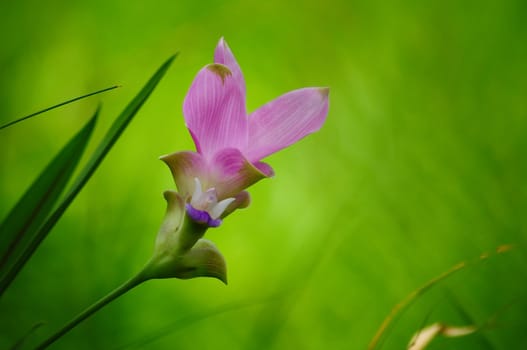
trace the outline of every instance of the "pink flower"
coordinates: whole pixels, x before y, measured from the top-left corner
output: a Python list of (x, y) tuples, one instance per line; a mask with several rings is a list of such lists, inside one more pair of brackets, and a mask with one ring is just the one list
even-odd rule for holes
[(197, 152), (183, 151), (160, 157), (170, 168), (180, 195), (184, 198), (188, 215), (196, 221), (210, 227), (219, 225), (222, 218), (237, 208), (246, 207), (249, 203), (249, 196), (245, 189), (263, 178), (273, 176), (273, 170), (268, 164), (261, 162), (262, 159), (296, 142), (309, 134), (319, 130), (325, 121), (328, 110), (328, 88), (305, 88), (289, 92), (264, 105), (248, 115), (246, 111), (245, 96), (245, 82), (240, 67), (223, 37), (216, 47), (213, 64), (209, 64), (199, 71), (190, 88), (184, 101), (183, 110), (185, 121), (196, 146)]

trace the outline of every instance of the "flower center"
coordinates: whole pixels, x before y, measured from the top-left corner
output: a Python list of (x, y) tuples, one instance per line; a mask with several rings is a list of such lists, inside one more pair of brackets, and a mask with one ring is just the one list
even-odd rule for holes
[(218, 203), (216, 188), (210, 188), (203, 192), (202, 186), (200, 181), (198, 178), (194, 178), (195, 185), (195, 189), (191, 199), (190, 204), (187, 204), (187, 214), (195, 221), (204, 224), (206, 224), (210, 227), (216, 227), (220, 225), (221, 221), (220, 217), (228, 206), (236, 199), (234, 198), (227, 198), (219, 202)]

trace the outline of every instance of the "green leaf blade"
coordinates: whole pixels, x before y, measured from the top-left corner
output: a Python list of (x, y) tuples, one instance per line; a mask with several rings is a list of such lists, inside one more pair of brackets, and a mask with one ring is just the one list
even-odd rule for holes
[(106, 155), (155, 88), (174, 60), (177, 56), (177, 53), (168, 59), (156, 72), (148, 81), (143, 88), (127, 106), (114, 122), (86, 165), (76, 179), (74, 183), (62, 202), (39, 229), (34, 238), (4, 278), (0, 282), (0, 296), (3, 294), (48, 234), (96, 170)]
[(70, 191), (70, 195), (74, 197), (82, 188), (97, 168), (111, 148), (150, 95), (177, 56), (176, 53), (166, 61), (158, 69), (132, 101), (127, 106), (114, 122), (85, 167)]
[(10, 212), (0, 226), (0, 274), (4, 274), (15, 258), (29, 243), (31, 239), (52, 210), (72, 175), (89, 140), (97, 120), (98, 110), (87, 124), (65, 145), (41, 173)]

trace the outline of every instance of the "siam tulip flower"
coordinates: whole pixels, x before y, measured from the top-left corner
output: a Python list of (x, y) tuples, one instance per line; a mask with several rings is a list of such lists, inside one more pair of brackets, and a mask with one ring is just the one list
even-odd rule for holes
[(230, 49), (222, 37), (216, 48), (213, 63), (200, 70), (193, 82), (184, 101), (183, 110), (185, 121), (196, 146), (196, 152), (187, 151), (174, 153), (160, 158), (169, 166), (179, 191), (165, 191), (164, 196), (167, 202), (166, 213), (156, 239), (153, 255), (139, 273), (82, 312), (41, 344), (38, 349), (46, 348), (83, 321), (106, 305), (142, 283), (151, 279), (172, 278), (188, 279), (198, 277), (213, 277), (227, 283), (225, 259), (213, 242), (203, 239), (206, 229), (220, 225), (222, 219), (236, 209), (249, 206), (249, 194), (244, 190), (261, 179), (273, 176), (273, 169), (261, 160), (322, 128), (328, 111), (328, 88), (305, 88), (289, 92), (264, 105), (248, 115), (245, 106), (245, 82), (240, 68)]
[(172, 172), (178, 191), (166, 191), (164, 195), (168, 205), (165, 218), (157, 237), (153, 256), (142, 273), (143, 278), (169, 278), (174, 277), (184, 279), (203, 276), (217, 278), (226, 283), (226, 266), (224, 258), (213, 242), (202, 238), (208, 228), (219, 226), (223, 218), (237, 209), (248, 206), (250, 199), (247, 188), (261, 179), (273, 176), (273, 169), (267, 164), (262, 159), (298, 141), (307, 135), (320, 129), (324, 122), (328, 111), (328, 88), (305, 88), (289, 92), (264, 105), (248, 115), (245, 106), (245, 82), (240, 68), (225, 41), (221, 38), (215, 50), (214, 62), (201, 69), (194, 80), (184, 101), (183, 112), (186, 124), (196, 146), (196, 152), (188, 151), (178, 152), (161, 157)]
[(248, 115), (245, 107), (246, 89), (243, 74), (233, 54), (222, 37), (215, 50), (213, 64), (207, 65), (199, 71), (190, 88), (183, 104), (183, 113), (187, 127), (194, 141), (197, 152), (183, 151), (160, 157), (170, 168), (180, 195), (184, 200), (187, 215), (193, 220), (207, 227), (216, 227), (221, 223), (221, 219), (236, 209), (246, 207), (249, 203), (249, 194), (244, 190), (261, 179), (273, 176), (273, 168), (260, 160), (296, 142), (309, 134), (319, 130), (325, 121), (328, 110), (328, 88), (305, 88), (289, 92), (262, 106)]

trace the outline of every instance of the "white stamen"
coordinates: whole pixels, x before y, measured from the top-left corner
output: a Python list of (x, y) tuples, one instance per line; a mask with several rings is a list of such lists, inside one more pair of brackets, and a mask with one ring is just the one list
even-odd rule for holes
[(218, 203), (211, 209), (209, 213), (212, 219), (216, 219), (220, 217), (228, 206), (234, 201), (235, 201), (235, 198), (228, 198), (223, 200)]
[(196, 209), (206, 211), (208, 212), (212, 219), (216, 219), (220, 217), (226, 209), (236, 198), (227, 198), (219, 202), (217, 200), (217, 196), (215, 188), (207, 189), (204, 193), (203, 191), (201, 183), (198, 178), (194, 178), (195, 185), (195, 189), (191, 199), (191, 205)]
[(212, 188), (207, 190), (202, 198), (204, 202), (208, 205), (215, 205), (217, 202), (216, 192), (214, 188)]
[(191, 205), (195, 208), (196, 208), (203, 194), (202, 189), (202, 187), (200, 181), (196, 176), (194, 179), (195, 184), (195, 188), (191, 201)]

